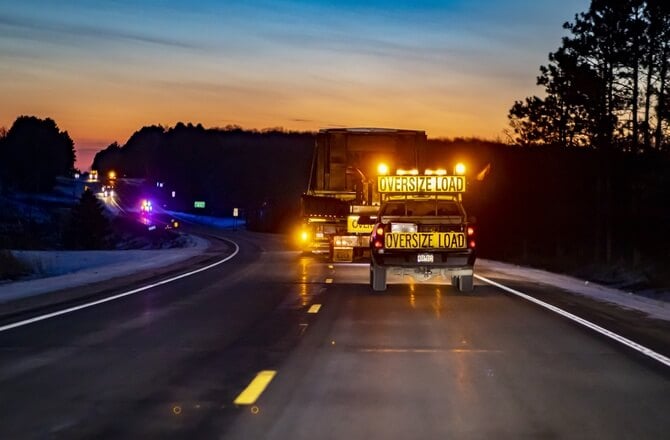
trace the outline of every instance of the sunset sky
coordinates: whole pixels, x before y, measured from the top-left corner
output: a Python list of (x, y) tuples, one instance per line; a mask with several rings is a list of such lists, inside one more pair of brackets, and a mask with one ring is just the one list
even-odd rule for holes
[(207, 127), (235, 124), (248, 128), (281, 127), (306, 130), (337, 126), (369, 126), (425, 129), (430, 137), (476, 136), (490, 138), (502, 137), (507, 124), (507, 111), (516, 99), (541, 92), (535, 85), (539, 65), (547, 62), (547, 54), (559, 47), (563, 23), (588, 7), (587, 0), (326, 1), (234, 1), (112, 0), (106, 1), (0, 0), (0, 126), (8, 128), (19, 114), (53, 118), (74, 139), (79, 155), (78, 167), (89, 168), (93, 152), (116, 140), (122, 145), (135, 130), (150, 124), (174, 125), (178, 121), (201, 123)]

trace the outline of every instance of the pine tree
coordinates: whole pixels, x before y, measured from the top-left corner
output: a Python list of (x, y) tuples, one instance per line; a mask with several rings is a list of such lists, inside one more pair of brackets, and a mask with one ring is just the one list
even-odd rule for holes
[(20, 116), (15, 121), (0, 144), (0, 165), (3, 169), (4, 180), (9, 185), (23, 191), (32, 192), (50, 191), (55, 184), (57, 176), (64, 176), (70, 174), (75, 162), (75, 156), (74, 144), (67, 131), (61, 131), (53, 119), (42, 119), (32, 116)]
[(532, 145), (585, 145), (600, 149), (615, 149), (637, 152), (648, 150), (652, 147), (652, 133), (655, 133), (655, 149), (662, 150), (668, 135), (667, 123), (667, 106), (670, 45), (670, 3), (659, 0), (592, 0), (588, 11), (576, 15), (573, 21), (563, 24), (569, 35), (564, 37), (558, 50), (549, 55), (549, 65), (541, 66), (537, 84), (545, 89), (546, 97), (532, 98), (515, 102), (509, 113), (510, 124), (516, 135), (513, 140), (520, 144), (527, 144), (530, 135)]
[(108, 236), (110, 231), (108, 219), (103, 215), (104, 209), (99, 201), (91, 191), (86, 189), (81, 197), (79, 203), (72, 208), (70, 220), (65, 237), (65, 241), (68, 246), (77, 249), (98, 249), (105, 248), (108, 244)]

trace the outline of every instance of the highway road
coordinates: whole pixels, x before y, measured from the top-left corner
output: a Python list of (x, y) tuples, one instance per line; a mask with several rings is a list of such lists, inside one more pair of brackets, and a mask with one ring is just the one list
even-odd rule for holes
[[(667, 438), (670, 426), (670, 369), (640, 354), (538, 306), (478, 281), (474, 293), (459, 293), (451, 286), (436, 284), (391, 284), (387, 293), (372, 295), (368, 287), (368, 269), (364, 264), (330, 264), (290, 250), (282, 237), (237, 231), (224, 234), (240, 248), (233, 258), (207, 270), (120, 299), (0, 332), (0, 438), (237, 438), (241, 439), (448, 438)], [(515, 289), (560, 302), (575, 312), (583, 306), (548, 288), (512, 280)], [(639, 337), (667, 356), (667, 326), (660, 339), (641, 333)], [(583, 312), (624, 331), (628, 328), (602, 312)], [(254, 403), (233, 403), (248, 386)], [(255, 378), (260, 371), (266, 380), (264, 389)], [(136, 286), (120, 286), (113, 293), (122, 293)], [(230, 243), (221, 258), (237, 249)], [(640, 327), (652, 325), (640, 317)]]

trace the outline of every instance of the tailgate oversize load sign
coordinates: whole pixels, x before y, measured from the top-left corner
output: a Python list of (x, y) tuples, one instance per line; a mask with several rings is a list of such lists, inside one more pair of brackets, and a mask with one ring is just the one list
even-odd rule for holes
[(374, 228), (374, 224), (370, 224), (362, 225), (358, 223), (359, 217), (358, 215), (350, 215), (347, 219), (347, 229), (348, 233), (353, 233), (370, 234)]
[(466, 183), (465, 176), (412, 175), (404, 175), (402, 176), (378, 176), (378, 192), (383, 193), (463, 193), (466, 189)]
[(466, 248), (466, 241), (464, 233), (454, 232), (416, 232), (412, 233), (388, 233), (385, 237), (385, 247), (388, 249), (457, 249)]

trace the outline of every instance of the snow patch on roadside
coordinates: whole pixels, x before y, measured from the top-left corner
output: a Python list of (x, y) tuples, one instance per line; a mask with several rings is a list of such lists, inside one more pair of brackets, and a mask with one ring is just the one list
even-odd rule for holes
[(495, 278), (514, 280), (523, 279), (528, 281), (551, 286), (600, 301), (610, 303), (628, 309), (643, 312), (653, 318), (670, 321), (670, 303), (638, 295), (565, 275), (551, 273), (543, 270), (530, 268), (484, 259), (476, 259), (476, 273), (483, 271), (495, 272)]
[(75, 287), (170, 265), (196, 256), (204, 252), (209, 246), (209, 242), (201, 237), (189, 236), (189, 247), (160, 250), (87, 251), (11, 251), (16, 258), (38, 269), (40, 278), (4, 283), (0, 283), (0, 303), (63, 289)]

